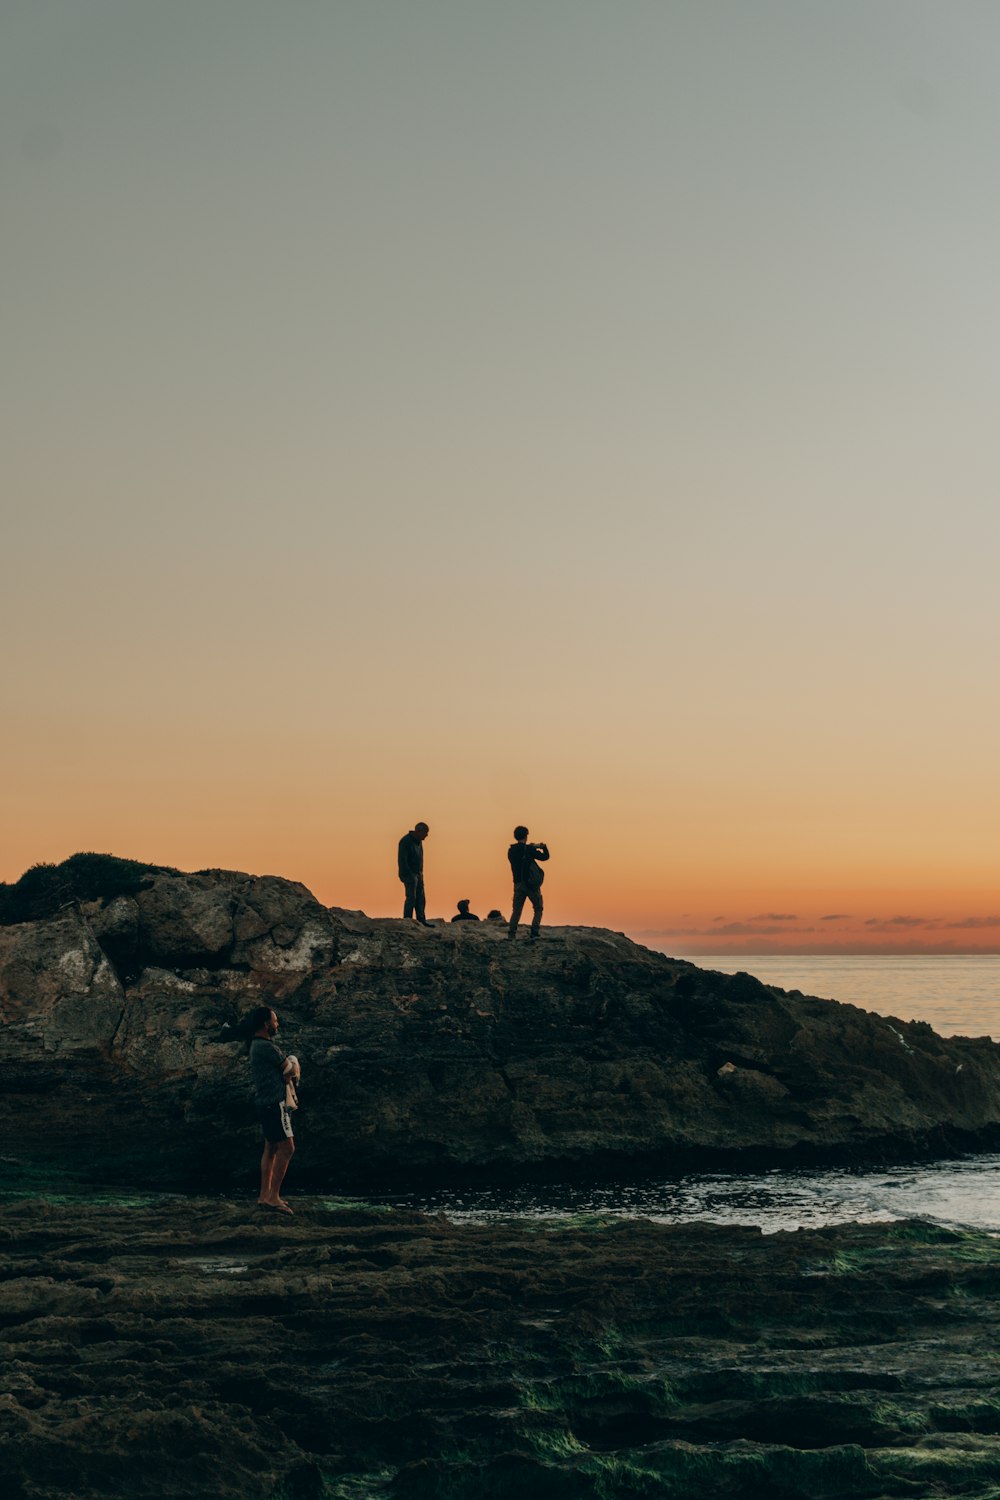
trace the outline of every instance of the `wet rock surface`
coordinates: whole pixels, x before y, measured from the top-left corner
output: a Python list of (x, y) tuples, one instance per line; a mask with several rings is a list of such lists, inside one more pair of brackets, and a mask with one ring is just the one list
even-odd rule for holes
[(0, 1385), (0, 1466), (8, 1500), (94, 1500), (107, 1495), (430, 1500), (636, 1496), (716, 1497), (995, 1496), (1000, 1465), (998, 1371), (1000, 1253), (997, 1240), (909, 1222), (781, 1234), (703, 1224), (665, 1226), (643, 1221), (572, 1222), (558, 1227), (463, 1226), (405, 1211), (378, 1211), (323, 1198), (299, 1199), (293, 1220), (232, 1200), (167, 1198), (107, 1201), (30, 1199), (0, 1205), (3, 1376)]
[(322, 906), (301, 884), (222, 870), (189, 875), (144, 866), (100, 896), (100, 856), (80, 856), (94, 864), (86, 894), (35, 920), (0, 923), (0, 1118), (7, 1138), (23, 1141), (26, 1112), (34, 1124), (24, 1148), (56, 1164), (98, 1162), (101, 1181), (186, 1189), (234, 1188), (252, 1175), (257, 1133), (241, 1049), (218, 1041), (221, 1024), (262, 1001), (280, 1010), (283, 1041), (303, 1062), (297, 1183), (324, 1189), (480, 1177), (661, 1170), (701, 1164), (886, 1159), (1000, 1145), (1000, 1046), (988, 1039), (941, 1039), (926, 1024), (887, 1020), (859, 1008), (766, 987), (748, 975), (727, 976), (662, 956), (602, 929), (547, 928), (538, 943), (508, 942), (504, 928), (489, 923), (420, 926)]

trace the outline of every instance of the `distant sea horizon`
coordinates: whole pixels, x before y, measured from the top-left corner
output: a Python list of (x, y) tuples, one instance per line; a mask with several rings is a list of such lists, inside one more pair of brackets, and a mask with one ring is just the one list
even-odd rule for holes
[[(927, 1021), (941, 1035), (989, 1036), (1000, 1042), (1000, 953), (808, 953), (673, 953), (669, 955), (721, 973), (749, 972), (765, 984), (850, 1004), (901, 1020)], [(645, 939), (645, 945), (667, 953), (666, 944)]]
[(663, 953), (692, 962), (708, 956), (726, 960), (750, 956), (761, 959), (776, 957), (817, 958), (853, 957), (872, 958), (935, 958), (1000, 957), (1000, 945), (963, 946), (933, 946), (847, 941), (840, 944), (829, 943), (822, 945), (788, 942), (778, 946), (749, 947), (733, 942), (708, 952), (686, 941), (678, 942), (652, 931), (630, 930), (625, 934), (637, 943)]

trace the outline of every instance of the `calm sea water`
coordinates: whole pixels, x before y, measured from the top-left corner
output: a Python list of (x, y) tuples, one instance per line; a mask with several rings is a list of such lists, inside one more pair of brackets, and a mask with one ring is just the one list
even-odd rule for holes
[[(1000, 1155), (982, 1155), (961, 1160), (866, 1171), (829, 1168), (744, 1175), (711, 1173), (625, 1184), (529, 1186), (477, 1192), (448, 1192), (393, 1200), (464, 1221), (481, 1222), (499, 1218), (562, 1219), (583, 1214), (648, 1218), (665, 1223), (694, 1220), (758, 1226), (766, 1233), (847, 1222), (880, 1222), (919, 1217), (951, 1227), (972, 1228), (1000, 1234)], [(747, 971), (769, 985), (851, 1003), (887, 1016), (927, 1021), (942, 1035), (991, 1036), (1000, 1042), (1000, 956), (684, 956), (699, 966), (728, 973)]]
[(701, 967), (727, 973), (748, 972), (767, 984), (854, 1004), (883, 1015), (928, 1022), (942, 1035), (990, 1036), (1000, 1042), (1000, 955), (926, 956), (902, 956), (682, 955)]

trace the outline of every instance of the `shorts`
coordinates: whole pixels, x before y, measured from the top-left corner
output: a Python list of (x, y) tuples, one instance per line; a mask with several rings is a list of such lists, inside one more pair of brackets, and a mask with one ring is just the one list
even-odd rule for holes
[(293, 1137), (292, 1115), (284, 1102), (266, 1106), (257, 1106), (257, 1113), (265, 1139), (268, 1143), (277, 1144)]

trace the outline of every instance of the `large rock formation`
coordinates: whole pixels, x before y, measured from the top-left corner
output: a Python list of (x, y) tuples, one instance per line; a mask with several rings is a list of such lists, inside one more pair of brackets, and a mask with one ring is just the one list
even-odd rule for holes
[(47, 917), (0, 926), (0, 1110), (8, 1154), (98, 1173), (109, 1180), (201, 1188), (231, 1185), (252, 1167), (256, 1131), (242, 1051), (217, 1040), (221, 1024), (261, 1000), (275, 1003), (284, 1041), (304, 1062), (296, 1183), (324, 1186), (529, 1172), (659, 1170), (715, 1161), (843, 1160), (996, 1145), (1000, 1138), (1000, 1047), (987, 1039), (942, 1039), (925, 1024), (887, 1020), (860, 1009), (766, 987), (748, 975), (726, 976), (662, 956), (604, 930), (552, 927), (537, 944), (508, 943), (503, 927), (468, 923), (430, 928), (324, 907), (299, 883), (220, 870), (190, 875), (152, 870), (128, 892), (71, 903)]

